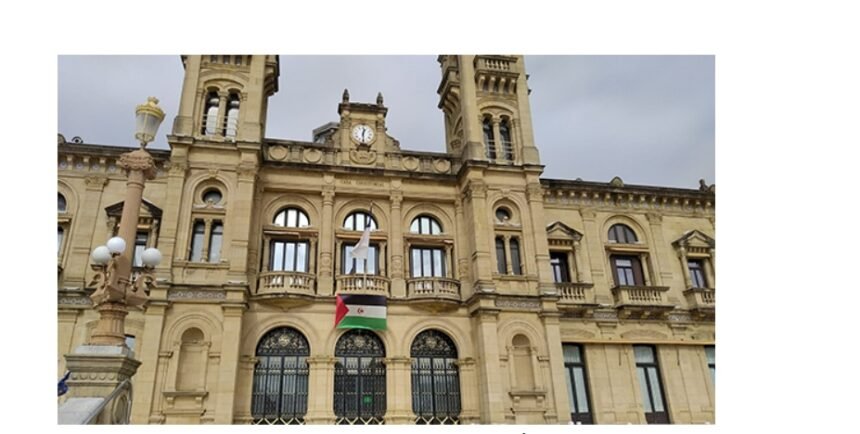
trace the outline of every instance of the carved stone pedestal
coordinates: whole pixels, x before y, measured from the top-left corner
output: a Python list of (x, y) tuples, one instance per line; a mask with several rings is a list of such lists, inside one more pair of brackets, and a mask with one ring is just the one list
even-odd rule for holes
[(67, 369), (71, 372), (67, 384), (69, 388), (66, 401), (58, 408), (58, 424), (81, 424), (108, 399), (107, 403), (96, 418), (89, 422), (99, 424), (128, 424), (131, 404), (131, 386), (116, 390), (126, 380), (130, 380), (139, 367), (140, 362), (132, 358), (129, 349), (123, 346), (84, 345), (77, 348), (74, 353), (65, 355)]

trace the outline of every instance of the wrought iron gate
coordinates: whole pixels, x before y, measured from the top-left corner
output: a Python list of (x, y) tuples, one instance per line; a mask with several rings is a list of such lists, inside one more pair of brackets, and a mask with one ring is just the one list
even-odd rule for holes
[(337, 424), (383, 424), (386, 410), (386, 374), (384, 362), (385, 352), (382, 342), (373, 332), (360, 329), (353, 329), (344, 334), (338, 341), (335, 350), (336, 359), (334, 393), (334, 410)]
[(258, 345), (256, 355), (259, 361), (255, 368), (251, 410), (254, 424), (303, 424), (307, 408), (308, 384), (308, 372), (307, 357), (309, 353), (308, 342), (300, 332), (291, 328), (280, 328), (269, 332), (263, 337)]

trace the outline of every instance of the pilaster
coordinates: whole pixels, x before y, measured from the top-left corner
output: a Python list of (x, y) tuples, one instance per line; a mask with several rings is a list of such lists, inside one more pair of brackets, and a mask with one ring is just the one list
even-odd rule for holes
[(131, 418), (132, 424), (145, 424), (149, 422), (149, 418), (152, 411), (153, 398), (156, 393), (156, 376), (161, 348), (161, 338), (168, 304), (166, 298), (167, 289), (153, 289), (150, 294), (150, 299), (145, 308), (144, 317), (144, 331), (139, 343), (138, 357), (141, 361), (142, 365), (135, 379), (134, 395)]
[(305, 423), (311, 425), (323, 424), (324, 425), (330, 425), (335, 422), (334, 405), (333, 401), (334, 389), (334, 371), (336, 359), (333, 356), (310, 356), (307, 360), (309, 368), (309, 376), (308, 380), (309, 384), (315, 386), (309, 389), (308, 402), (308, 407), (305, 419)]
[(416, 420), (412, 408), (411, 381), (411, 358), (407, 357), (390, 357), (385, 359), (387, 383), (387, 401), (385, 419), (386, 424), (412, 424)]
[[(397, 190), (391, 192), (390, 199), (391, 208), (390, 211), (391, 218), (390, 235), (390, 250), (391, 260), (390, 264), (391, 292), (393, 298), (406, 297), (406, 283), (404, 273), (404, 254), (402, 220), (402, 207), (403, 195), (401, 191)], [(396, 182), (396, 187), (401, 186), (399, 181), (394, 181), (393, 184)]]
[(236, 398), (236, 389), (238, 373), (241, 339), (242, 319), (245, 308), (244, 306), (222, 304), (223, 320), (221, 351), (221, 357), (217, 373), (217, 384), (215, 392), (215, 407), (214, 424), (233, 424), (233, 418), (234, 402)]
[(104, 189), (108, 182), (108, 178), (103, 176), (90, 176), (85, 179), (86, 189), (81, 201), (82, 206), (80, 206), (75, 217), (75, 226), (69, 235), (73, 235), (68, 259), (63, 274), (64, 281), (63, 286), (83, 288), (86, 284), (85, 275), (91, 252), (95, 246), (100, 245), (105, 241), (86, 235), (94, 234), (99, 211), (103, 209), (101, 201)]
[(491, 302), (494, 307), (493, 298), (479, 299), (479, 306), (473, 310), (474, 321), (477, 331), (477, 354), (479, 354), (478, 363), (481, 423), (488, 424), (505, 424), (504, 407), (505, 398), (501, 378), (501, 368), (499, 356), (499, 344), (497, 332), (498, 309), (490, 306)]
[(570, 422), (570, 410), (571, 404), (568, 399), (567, 390), (567, 380), (565, 375), (564, 358), (561, 343), (561, 338), (559, 318), (560, 314), (557, 312), (544, 312), (540, 315), (544, 326), (546, 343), (548, 351), (552, 396), (554, 403), (555, 412), (559, 423), (566, 424)]
[(319, 269), (317, 287), (317, 293), (320, 295), (332, 295), (334, 292), (334, 282), (333, 277), (334, 255), (332, 251), (333, 237), (333, 204), (335, 195), (333, 183), (335, 179), (331, 176), (325, 176), (322, 197), (323, 208), (320, 227), (319, 262)]

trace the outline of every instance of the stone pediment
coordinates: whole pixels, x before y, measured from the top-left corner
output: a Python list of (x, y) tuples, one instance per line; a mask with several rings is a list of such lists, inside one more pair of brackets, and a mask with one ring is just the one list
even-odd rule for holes
[(697, 230), (692, 230), (687, 232), (677, 240), (672, 243), (675, 247), (694, 247), (711, 249), (709, 248), (715, 248), (715, 240), (707, 235)]
[[(144, 198), (141, 205), (140, 214), (140, 218), (147, 218), (160, 219), (162, 215), (162, 210), (149, 201)], [(107, 215), (111, 217), (121, 217), (123, 209), (124, 202), (119, 202), (105, 208)]]
[(581, 240), (583, 236), (582, 233), (560, 222), (555, 221), (547, 226), (547, 235), (549, 238), (566, 240), (577, 241)]

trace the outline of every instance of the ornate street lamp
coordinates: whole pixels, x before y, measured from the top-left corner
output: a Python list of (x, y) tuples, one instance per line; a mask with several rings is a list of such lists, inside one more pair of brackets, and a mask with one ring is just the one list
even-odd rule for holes
[(156, 98), (150, 96), (147, 102), (136, 107), (136, 127), (135, 138), (140, 142), (140, 148), (121, 155), (118, 164), (127, 174), (127, 187), (118, 236), (108, 240), (107, 245), (98, 247), (91, 253), (92, 267), (96, 274), (90, 284), (97, 288), (91, 297), (100, 316), (98, 324), (91, 337), (89, 344), (120, 346), (125, 345), (124, 320), (128, 313), (128, 306), (140, 306), (146, 301), (148, 290), (155, 284), (152, 269), (161, 261), (161, 253), (155, 248), (146, 249), (141, 255), (145, 268), (136, 278), (132, 278), (132, 249), (125, 248), (134, 243), (145, 181), (155, 178), (155, 167), (154, 160), (144, 147), (153, 140), (164, 116)]

